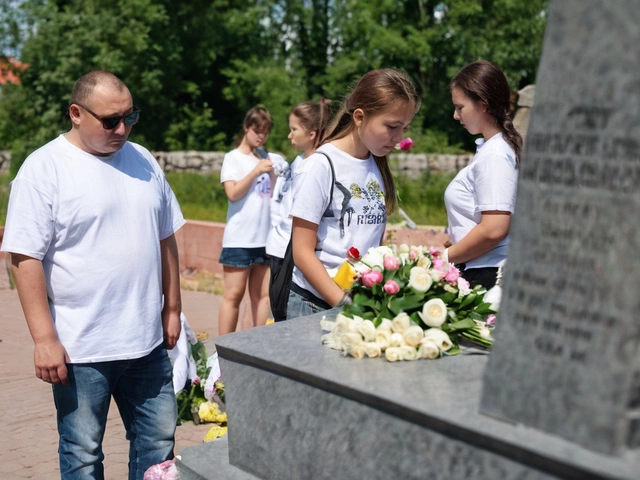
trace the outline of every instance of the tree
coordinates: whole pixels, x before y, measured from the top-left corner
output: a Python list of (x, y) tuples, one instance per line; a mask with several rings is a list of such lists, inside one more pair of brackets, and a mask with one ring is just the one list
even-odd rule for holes
[(154, 150), (229, 149), (247, 110), (256, 103), (266, 105), (275, 120), (268, 147), (291, 155), (286, 117), (296, 103), (325, 96), (339, 103), (357, 78), (372, 68), (393, 67), (406, 71), (422, 92), (423, 106), (410, 128), (416, 151), (445, 151), (458, 144), (472, 149), (472, 140), (453, 120), (448, 80), (464, 65), (481, 57), (501, 65), (514, 89), (534, 82), (545, 24), (547, 0), (289, 0), (249, 0), (240, 4), (226, 0), (109, 0), (0, 0), (0, 55), (16, 54), (30, 67), (21, 74), (21, 86), (5, 86), (0, 97), (0, 141), (14, 152), (15, 166), (25, 154), (69, 128), (68, 101), (75, 80), (91, 69), (111, 70), (130, 86), (136, 104), (143, 112), (130, 138)]

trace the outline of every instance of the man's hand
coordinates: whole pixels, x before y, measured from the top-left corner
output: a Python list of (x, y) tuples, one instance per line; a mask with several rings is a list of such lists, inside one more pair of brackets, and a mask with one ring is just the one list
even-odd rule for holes
[(163, 331), (165, 346), (169, 351), (174, 348), (180, 335), (181, 330), (181, 326), (180, 315), (172, 312), (163, 311), (162, 315)]
[(66, 365), (70, 361), (67, 353), (65, 349), (59, 341), (55, 340), (56, 341), (39, 342), (35, 344), (34, 356), (35, 372), (37, 377), (47, 383), (67, 385), (69, 383), (67, 366)]

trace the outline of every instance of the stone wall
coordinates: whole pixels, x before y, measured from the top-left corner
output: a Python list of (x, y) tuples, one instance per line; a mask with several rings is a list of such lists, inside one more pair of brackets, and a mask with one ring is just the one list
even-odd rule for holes
[[(414, 177), (429, 169), (440, 172), (457, 172), (466, 166), (474, 158), (472, 154), (453, 155), (441, 154), (390, 153), (391, 168), (397, 173)], [(225, 152), (175, 151), (177, 152), (151, 152), (165, 172), (188, 171), (206, 174), (220, 171)], [(514, 125), (525, 139), (528, 126), (530, 109), (533, 104), (535, 91), (535, 85), (529, 85), (515, 94), (516, 110), (514, 117)], [(0, 150), (0, 172), (9, 171), (10, 152)]]

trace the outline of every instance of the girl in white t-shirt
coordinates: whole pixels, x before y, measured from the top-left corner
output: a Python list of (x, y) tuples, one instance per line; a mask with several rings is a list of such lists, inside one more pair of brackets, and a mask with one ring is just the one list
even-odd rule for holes
[(488, 289), (495, 285), (498, 268), (506, 261), (511, 214), (514, 210), (516, 196), (519, 160), (523, 140), (513, 126), (510, 114), (510, 90), (506, 77), (496, 65), (486, 61), (476, 61), (463, 68), (451, 81), (451, 90), (454, 107), (454, 118), (473, 135), (481, 134), (482, 138), (476, 140), (477, 152), (469, 165), (460, 171), (445, 191), (445, 204), (447, 209), (451, 246), (443, 252), (444, 260), (458, 265), (464, 278), (474, 285), (481, 285)]
[[(412, 82), (401, 72), (391, 69), (369, 71), (358, 81), (329, 129), (329, 135), (315, 153), (300, 165), (293, 180), (293, 206), (290, 214), (293, 219), (292, 241), (295, 264), (286, 318), (292, 319), (343, 304), (349, 300), (348, 296), (333, 280), (326, 271), (339, 266), (345, 261), (348, 249), (355, 246), (362, 253), (382, 242), (388, 216), (397, 206), (396, 190), (386, 156), (403, 137), (403, 133), (419, 108), (421, 100)], [(336, 174), (333, 178), (331, 166), (325, 155), (331, 159)]]
[(219, 263), (223, 264), (224, 293), (219, 315), (219, 335), (236, 331), (240, 304), (248, 284), (254, 325), (264, 325), (267, 319), (270, 311), (268, 294), (269, 268), (266, 257), (265, 247), (270, 225), (270, 206), (272, 186), (275, 182), (274, 168), (285, 161), (281, 157), (271, 154), (267, 155), (262, 146), (266, 141), (272, 125), (271, 116), (265, 108), (257, 106), (249, 110), (244, 119), (243, 128), (236, 142), (236, 148), (225, 155), (221, 171), (221, 180), (228, 198), (228, 210)]
[[(308, 158), (319, 145), (326, 133), (325, 131), (331, 115), (330, 100), (323, 98), (318, 102), (303, 102), (292, 109), (289, 115), (289, 124), (290, 132), (288, 137), (293, 147), (297, 150), (302, 151), (283, 174), (277, 178), (271, 203), (271, 218), (272, 226), (267, 241), (266, 252), (270, 262), (271, 273), (270, 288), (270, 297), (273, 301), (277, 292), (273, 291), (274, 287), (274, 275), (280, 269), (288, 245), (291, 238), (292, 220), (289, 216), (293, 202), (292, 187), (292, 178), (303, 159)], [(283, 319), (276, 317), (276, 322)]]

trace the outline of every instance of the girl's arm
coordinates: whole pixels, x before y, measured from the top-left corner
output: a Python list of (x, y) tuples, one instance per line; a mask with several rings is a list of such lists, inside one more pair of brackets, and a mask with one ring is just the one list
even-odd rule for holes
[(463, 238), (458, 242), (448, 248), (448, 259), (450, 263), (463, 263), (478, 257), (488, 252), (497, 246), (501, 240), (505, 238), (509, 233), (510, 221), (511, 217), (510, 212), (502, 211), (486, 211), (482, 213), (481, 222), (475, 227)]
[(295, 265), (299, 268), (307, 281), (314, 287), (324, 300), (332, 306), (336, 306), (342, 299), (345, 294), (329, 275), (323, 264), (319, 260), (315, 252), (317, 237), (318, 225), (293, 216), (292, 238), (293, 244), (292, 246)]
[(271, 173), (273, 169), (273, 164), (271, 160), (265, 159), (259, 161), (254, 169), (250, 173), (240, 180), (236, 181), (230, 180), (223, 183), (226, 194), (229, 200), (233, 202), (239, 200), (245, 196), (256, 178), (263, 173)]

